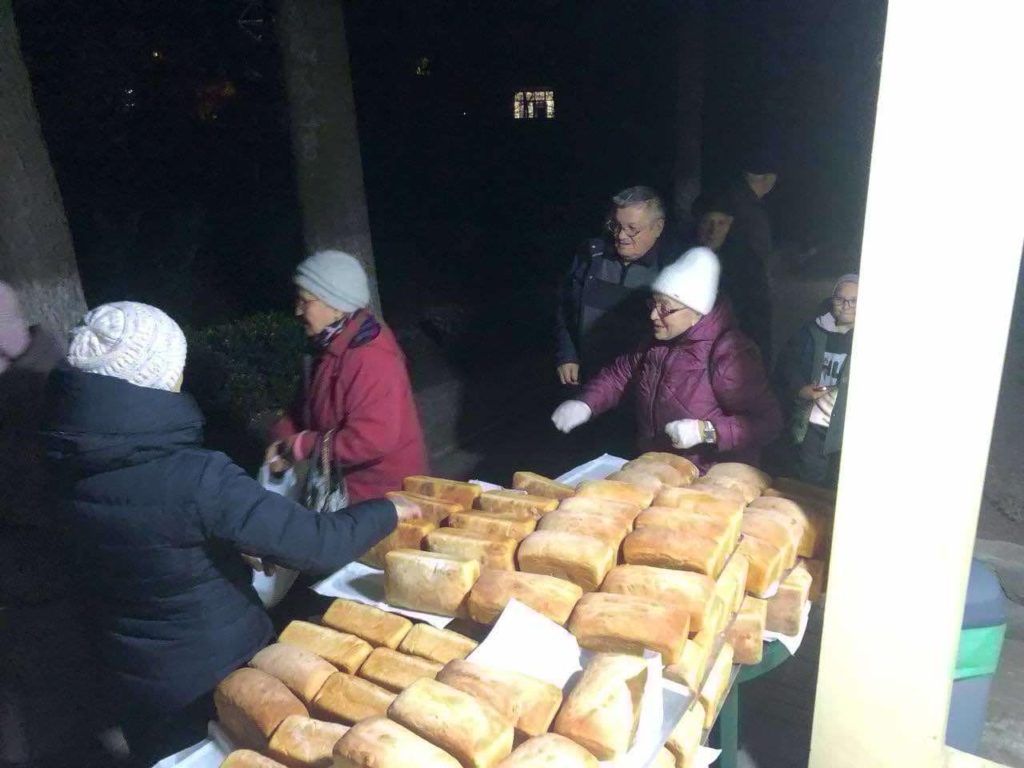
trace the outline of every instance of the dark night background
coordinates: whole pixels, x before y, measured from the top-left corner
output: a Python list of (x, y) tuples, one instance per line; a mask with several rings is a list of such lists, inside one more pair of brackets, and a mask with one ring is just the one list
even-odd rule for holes
[[(350, 0), (345, 6), (372, 233), (385, 313), (394, 325), (417, 322), (430, 305), (454, 304), (503, 315), (509, 328), (547, 333), (551, 289), (580, 241), (598, 231), (611, 192), (643, 182), (671, 194), (680, 12), (672, 0), (569, 2), (512, 0)], [(159, 304), (189, 324), (207, 324), (290, 304), (289, 272), (304, 255), (291, 158), (287, 104), (275, 34), (274, 3), (253, 1), (37, 0), (16, 3), (17, 20), (46, 139), (67, 209), (88, 304), (129, 297)], [(779, 241), (796, 252), (812, 247), (856, 252), (860, 232), (885, 3), (720, 0), (708, 4), (703, 148), (705, 181), (727, 180), (734, 171), (736, 152), (751, 141), (770, 144), (780, 161), (781, 184), (769, 199)], [(530, 87), (555, 90), (556, 120), (512, 120), (513, 93)]]

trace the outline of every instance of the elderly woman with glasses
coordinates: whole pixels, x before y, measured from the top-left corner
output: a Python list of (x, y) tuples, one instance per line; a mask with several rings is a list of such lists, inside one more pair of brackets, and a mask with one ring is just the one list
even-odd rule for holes
[(800, 479), (813, 484), (835, 487), (837, 479), (850, 365), (850, 358), (858, 292), (858, 274), (845, 274), (836, 282), (825, 311), (804, 325), (790, 341), (779, 361), (776, 371), (777, 388), (788, 405), (789, 436), (794, 447), (791, 471)]
[(628, 390), (634, 390), (639, 450), (673, 450), (694, 462), (702, 471), (721, 461), (759, 462), (759, 450), (777, 437), (782, 427), (781, 410), (769, 386), (758, 349), (739, 329), (728, 301), (718, 296), (720, 265), (714, 253), (706, 248), (693, 248), (662, 271), (653, 283), (649, 304), (653, 338), (634, 351), (617, 358), (584, 387), (580, 398), (562, 403), (551, 417), (557, 429), (567, 433), (597, 415), (616, 407)]

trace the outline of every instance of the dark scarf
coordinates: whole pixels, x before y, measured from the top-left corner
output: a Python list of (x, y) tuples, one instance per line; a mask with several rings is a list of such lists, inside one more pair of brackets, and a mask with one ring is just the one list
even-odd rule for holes
[(315, 351), (322, 351), (327, 349), (333, 340), (343, 329), (348, 318), (344, 317), (328, 325), (310, 339), (310, 343)]
[[(367, 311), (358, 330), (349, 344), (350, 348), (359, 347), (376, 338), (381, 333), (381, 326), (375, 317)], [(311, 344), (315, 352), (326, 350), (339, 333), (343, 330), (348, 318), (342, 318), (326, 327), (311, 339)]]

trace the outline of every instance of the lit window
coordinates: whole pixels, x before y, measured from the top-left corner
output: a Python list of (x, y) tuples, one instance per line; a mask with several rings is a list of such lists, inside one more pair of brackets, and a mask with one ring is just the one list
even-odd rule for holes
[(521, 91), (516, 93), (514, 97), (513, 109), (514, 119), (533, 119), (538, 118), (551, 119), (555, 118), (555, 106), (554, 93), (551, 89), (541, 91)]

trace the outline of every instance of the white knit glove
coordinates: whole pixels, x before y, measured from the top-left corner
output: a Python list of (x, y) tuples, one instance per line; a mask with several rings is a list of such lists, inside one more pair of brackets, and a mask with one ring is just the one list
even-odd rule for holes
[(575, 400), (568, 400), (559, 405), (552, 415), (552, 421), (557, 429), (566, 434), (589, 420), (592, 414), (590, 407), (581, 401)]
[(698, 420), (692, 419), (684, 419), (670, 422), (666, 425), (664, 430), (672, 442), (673, 446), (678, 449), (688, 449), (700, 444), (703, 442), (703, 437)]

